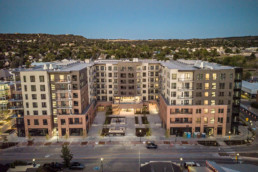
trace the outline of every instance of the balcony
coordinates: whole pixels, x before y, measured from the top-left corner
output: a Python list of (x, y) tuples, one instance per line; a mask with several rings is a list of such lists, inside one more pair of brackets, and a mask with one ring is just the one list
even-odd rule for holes
[(192, 99), (194, 97), (192, 96), (179, 96), (176, 98), (181, 99)]
[(170, 121), (171, 124), (192, 124), (192, 121)]
[(23, 106), (12, 106), (7, 109), (11, 110), (23, 110), (24, 109)]
[(193, 81), (193, 79), (191, 78), (178, 78), (178, 81), (185, 82), (189, 81)]
[(178, 87), (179, 92), (180, 91), (187, 90), (193, 90), (193, 87)]
[(72, 106), (71, 106), (65, 105), (67, 106), (57, 106), (57, 109), (72, 109)]
[(61, 84), (66, 83), (70, 83), (72, 82), (67, 80), (61, 79), (57, 80), (55, 80), (55, 83), (60, 83)]
[(23, 101), (22, 98), (17, 98), (19, 99), (10, 99), (7, 101), (12, 102), (22, 102)]

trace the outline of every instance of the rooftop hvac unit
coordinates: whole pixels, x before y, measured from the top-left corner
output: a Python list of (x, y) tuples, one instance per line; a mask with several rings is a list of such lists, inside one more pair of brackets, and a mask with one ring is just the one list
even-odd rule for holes
[(46, 70), (48, 69), (47, 64), (44, 64), (44, 65), (43, 69)]

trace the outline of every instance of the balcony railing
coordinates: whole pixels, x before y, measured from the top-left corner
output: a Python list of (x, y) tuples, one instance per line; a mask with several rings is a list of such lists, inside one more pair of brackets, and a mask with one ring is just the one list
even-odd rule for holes
[(193, 81), (193, 79), (191, 78), (178, 78), (178, 81)]
[(193, 98), (193, 96), (178, 96), (178, 99), (189, 99)]
[(23, 110), (23, 106), (11, 106), (7, 108), (10, 110)]
[(178, 87), (178, 90), (193, 90), (193, 87)]
[(72, 82), (64, 79), (58, 79), (60, 80), (55, 80), (56, 83), (70, 83)]

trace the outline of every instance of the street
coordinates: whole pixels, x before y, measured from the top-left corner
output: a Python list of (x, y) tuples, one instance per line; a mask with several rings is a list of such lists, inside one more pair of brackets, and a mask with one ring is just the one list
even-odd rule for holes
[[(94, 167), (100, 166), (100, 158), (104, 158), (104, 167), (105, 171), (139, 171), (139, 164), (151, 161), (170, 161), (179, 163), (179, 158), (183, 157), (183, 161), (193, 161), (198, 162), (203, 166), (206, 160), (211, 160), (220, 163), (236, 163), (234, 158), (237, 153), (246, 153), (250, 152), (254, 153), (258, 153), (257, 147), (256, 145), (248, 146), (239, 146), (231, 147), (227, 146), (221, 147), (208, 147), (197, 145), (159, 145), (159, 148), (150, 150), (145, 148), (143, 144), (138, 145), (128, 144), (126, 145), (99, 145), (95, 146), (89, 145), (85, 146), (77, 145), (70, 146), (70, 149), (73, 155), (73, 161), (77, 161), (83, 163), (86, 167), (84, 171), (93, 171)], [(53, 161), (62, 162), (60, 157), (61, 147), (60, 145), (52, 145), (50, 146), (46, 146), (16, 147), (2, 150), (0, 156), (0, 162), (3, 164), (12, 162), (15, 160), (23, 160), (29, 162), (34, 158), (36, 159), (36, 163), (44, 164), (44, 163)], [(258, 158), (249, 159), (245, 159), (240, 156), (241, 163), (247, 163), (258, 164)], [(226, 156), (220, 156), (218, 153), (226, 154)]]

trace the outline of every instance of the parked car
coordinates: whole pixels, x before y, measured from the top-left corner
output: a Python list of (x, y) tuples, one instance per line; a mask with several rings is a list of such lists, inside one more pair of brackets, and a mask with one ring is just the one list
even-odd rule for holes
[(82, 164), (78, 162), (72, 162), (69, 168), (72, 169), (84, 169), (85, 168), (84, 164)]
[(188, 166), (193, 166), (200, 167), (200, 164), (199, 163), (191, 162), (186, 162), (185, 161), (184, 166), (187, 170)]
[(62, 170), (64, 168), (64, 164), (56, 162), (51, 162), (53, 163), (47, 163), (43, 165), (44, 168), (50, 171), (53, 171), (54, 172)]
[(146, 148), (149, 149), (157, 149), (158, 147), (155, 143), (151, 142), (150, 142), (146, 144)]

